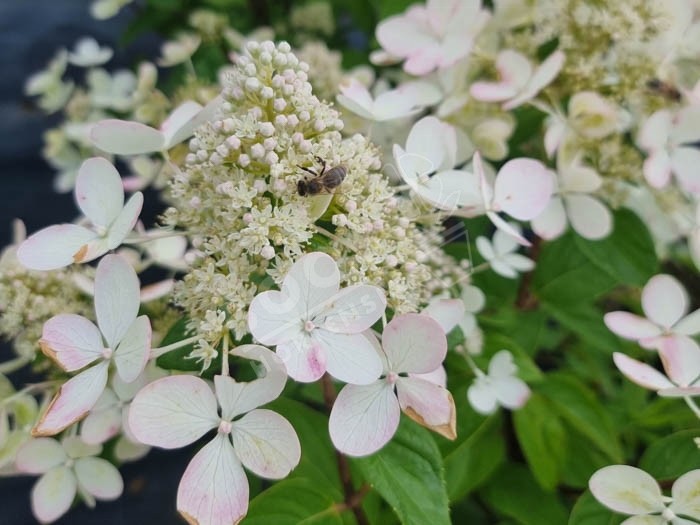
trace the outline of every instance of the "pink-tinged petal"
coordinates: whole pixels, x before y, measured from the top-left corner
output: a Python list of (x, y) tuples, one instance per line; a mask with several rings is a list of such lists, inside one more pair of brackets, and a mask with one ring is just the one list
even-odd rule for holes
[[(284, 343), (277, 345), (276, 352), (284, 364), (288, 375), (295, 380), (301, 382), (312, 382), (318, 380), (325, 373), (327, 360), (326, 350), (321, 342), (312, 337), (307, 334), (303, 334)], [(339, 334), (334, 334), (340, 337), (354, 337), (352, 336), (343, 336)]]
[[(220, 108), (223, 100), (220, 95), (210, 101), (191, 118), (186, 122), (182, 123), (179, 127), (167, 125), (164, 122), (161, 126), (161, 131), (163, 131), (166, 143), (164, 147), (169, 148), (189, 138), (200, 125), (213, 120)], [(170, 121), (174, 115), (174, 112), (168, 120)], [(173, 125), (177, 122), (172, 121)]]
[(697, 196), (700, 195), (700, 174), (698, 170), (700, 163), (700, 151), (695, 147), (689, 146), (687, 147), (677, 147), (673, 152), (670, 159), (672, 170), (683, 189)]
[(124, 486), (122, 478), (117, 468), (106, 460), (101, 458), (91, 457), (87, 457), (76, 460), (75, 465), (75, 473), (80, 486), (97, 499), (107, 501), (116, 499), (122, 494)]
[(659, 189), (664, 187), (669, 183), (671, 176), (671, 160), (668, 154), (665, 150), (655, 150), (646, 158), (643, 164), (643, 173), (646, 180), (653, 188)]
[(490, 210), (492, 207), (492, 203), (494, 195), (493, 192), (493, 186), (487, 176), (483, 164), (480, 152), (475, 150), (472, 160), (472, 166), (475, 174), (479, 181), (479, 186), (483, 205), (486, 210)]
[(179, 484), (177, 496), (177, 509), (189, 524), (214, 525), (235, 525), (247, 514), (249, 490), (247, 478), (230, 442), (227, 435), (218, 433), (215, 438), (201, 449), (190, 462)]
[(267, 345), (279, 345), (297, 337), (303, 332), (303, 322), (302, 317), (305, 313), (299, 298), (290, 296), (284, 293), (276, 291), (267, 291), (257, 295), (251, 303), (248, 312), (248, 325), (251, 333), (256, 340)]
[(113, 222), (122, 210), (124, 203), (124, 192), (122, 182), (119, 174), (115, 167), (107, 160), (101, 157), (94, 157), (84, 161), (79, 170), (75, 185), (75, 196), (78, 206), (87, 218), (96, 226), (106, 228)]
[(631, 358), (624, 354), (617, 352), (613, 354), (613, 359), (616, 366), (629, 380), (645, 388), (652, 390), (660, 390), (673, 387), (674, 386), (668, 378), (652, 367), (646, 364)]
[(340, 392), (331, 411), (329, 422), (329, 430), (332, 442), (337, 449), (345, 454), (352, 456), (364, 456), (374, 453), (385, 445), (394, 435), (398, 426), (400, 418), (400, 408), (392, 387), (385, 381), (377, 381), (371, 384), (362, 386), (354, 385), (346, 385)]
[(140, 291), (140, 300), (142, 304), (163, 298), (170, 294), (174, 288), (175, 280), (173, 279), (166, 279), (161, 281), (142, 287)]
[(497, 102), (510, 99), (517, 94), (517, 86), (506, 82), (488, 82), (480, 81), (472, 84), (470, 88), (470, 94), (477, 100), (488, 102)]
[(402, 90), (398, 88), (380, 94), (376, 98), (373, 105), (373, 120), (381, 122), (407, 117), (418, 113), (421, 109), (415, 96), (411, 90)]
[(152, 334), (151, 325), (148, 317), (144, 315), (137, 318), (122, 339), (115, 350), (113, 358), (116, 365), (118, 375), (124, 382), (129, 383), (135, 380), (141, 373), (144, 369), (148, 361), (151, 345), (151, 338)]
[(549, 158), (553, 157), (563, 141), (567, 130), (566, 122), (558, 120), (556, 120), (547, 127), (544, 138), (545, 149)]
[(700, 500), (697, 495), (700, 494), (700, 470), (692, 470), (678, 478), (673, 485), (672, 490), (672, 495), (673, 501), (671, 508), (674, 513), (691, 517), (700, 521)]
[(143, 205), (143, 193), (137, 192), (131, 196), (122, 210), (110, 227), (107, 234), (107, 249), (111, 250), (117, 248), (123, 242), (127, 235), (131, 232), (135, 225), (141, 212)]
[(49, 523), (56, 520), (68, 511), (75, 497), (77, 489), (77, 481), (72, 470), (64, 466), (52, 469), (42, 476), (33, 487), (31, 497), (31, 503), (32, 511), (34, 515), (40, 523)]
[(165, 138), (162, 132), (141, 123), (114, 119), (106, 119), (94, 124), (90, 132), (90, 138), (93, 144), (101, 150), (110, 153), (121, 155), (135, 155), (161, 151), (165, 146)]
[(142, 443), (168, 449), (179, 448), (195, 441), (219, 423), (216, 399), (208, 384), (198, 377), (181, 375), (162, 378), (147, 385), (136, 395), (130, 406), (129, 413), (129, 427), (136, 439)]
[(546, 166), (540, 162), (532, 159), (519, 158), (508, 161), (499, 171), (495, 181), (494, 190), (494, 206), (519, 220), (530, 220), (540, 214), (546, 207), (552, 194), (553, 186), (552, 176)]
[(216, 395), (224, 418), (229, 420), (240, 414), (246, 413), (275, 399), (280, 395), (286, 383), (287, 375), (284, 363), (275, 353), (259, 345), (242, 345), (234, 349), (233, 354), (260, 362), (265, 367), (265, 375), (253, 381), (242, 383), (236, 382), (231, 377), (218, 376), (214, 377)]
[(100, 358), (102, 354), (103, 346), (102, 337), (97, 327), (90, 320), (75, 314), (60, 314), (48, 320), (43, 326), (42, 337), (39, 342), (42, 352), (53, 360), (66, 371), (75, 371), (80, 369)]
[(42, 474), (56, 467), (66, 461), (67, 457), (63, 448), (59, 442), (51, 438), (36, 438), (25, 442), (18, 450), (15, 459), (15, 465), (18, 471), (29, 474)]
[(684, 387), (689, 386), (700, 377), (700, 346), (690, 337), (677, 335), (673, 336), (664, 337), (658, 349), (665, 371), (672, 382), (679, 386)]
[(641, 148), (650, 152), (659, 149), (665, 148), (671, 129), (673, 120), (671, 111), (667, 110), (662, 110), (654, 113), (648, 118), (642, 127), (637, 141)]
[(488, 366), (488, 375), (492, 378), (500, 379), (510, 377), (517, 373), (517, 367), (514, 362), (512, 354), (506, 350), (501, 350), (493, 355)]
[(549, 240), (555, 239), (563, 234), (566, 229), (567, 223), (566, 212), (560, 197), (553, 197), (543, 212), (531, 221), (532, 228), (535, 233), (544, 239)]
[(698, 309), (681, 319), (673, 328), (674, 333), (684, 335), (693, 336), (700, 333), (700, 309)]
[(47, 227), (33, 234), (18, 247), (16, 255), (20, 263), (29, 269), (38, 270), (51, 270), (61, 268), (76, 262), (87, 262), (85, 255), (89, 243), (98, 237), (97, 233), (84, 227), (72, 224), (61, 224)]
[(291, 267), (282, 284), (281, 291), (298, 304), (297, 311), (301, 311), (307, 314), (317, 306), (325, 303), (338, 292), (340, 285), (340, 274), (336, 263), (330, 256), (321, 252), (313, 252), (303, 256)]
[(391, 371), (398, 373), (406, 372), (423, 373), (431, 372), (441, 365), (447, 353), (447, 341), (444, 332), (438, 322), (426, 315), (409, 313), (397, 316), (385, 327), (382, 337), (382, 345)]
[(333, 377), (344, 382), (354, 384), (367, 384), (376, 380), (382, 372), (382, 362), (374, 346), (368, 338), (362, 333), (352, 334), (343, 334), (330, 332), (320, 329), (313, 332), (311, 338), (323, 347), (326, 358), (326, 370)]
[(616, 311), (605, 314), (604, 321), (608, 328), (617, 335), (623, 338), (635, 341), (646, 338), (651, 338), (659, 336), (662, 332), (659, 327), (647, 319), (631, 313), (622, 311)]
[(683, 108), (674, 116), (670, 133), (670, 143), (677, 145), (692, 143), (700, 140), (700, 105), (691, 105)]
[(419, 424), (439, 434), (448, 439), (453, 440), (457, 437), (456, 430), (456, 411), (453, 398), (448, 390), (428, 381), (413, 377), (401, 378), (397, 379), (396, 388), (399, 404), (404, 413)]
[(140, 285), (135, 271), (123, 256), (112, 254), (104, 257), (97, 266), (95, 277), (95, 309), (98, 325), (109, 347), (114, 350), (130, 328), (136, 319), (140, 303)]
[(504, 407), (513, 410), (520, 408), (525, 404), (531, 395), (531, 391), (525, 382), (514, 376), (494, 379), (492, 386), (499, 404)]
[(323, 308), (319, 313), (322, 319), (318, 326), (326, 330), (339, 333), (357, 333), (368, 329), (383, 316), (386, 306), (386, 298), (383, 290), (375, 286), (367, 285), (354, 285), (342, 289), (325, 303)]
[(412, 154), (423, 157), (431, 162), (433, 170), (437, 171), (450, 169), (454, 166), (457, 142), (455, 128), (432, 116), (428, 116), (421, 119), (413, 125), (406, 142), (406, 150)]
[(665, 328), (670, 328), (678, 322), (684, 315), (687, 311), (688, 305), (688, 297), (686, 291), (678, 280), (670, 275), (661, 274), (653, 277), (646, 284), (642, 292), (642, 307), (649, 320)]
[(374, 101), (371, 95), (367, 89), (362, 83), (355, 79), (350, 79), (348, 82), (340, 85), (340, 89), (341, 93), (336, 97), (338, 103), (346, 109), (354, 113), (367, 120), (374, 120)]
[(415, 373), (409, 373), (408, 375), (409, 377), (418, 378), (432, 383), (441, 387), (446, 388), (447, 382), (447, 375), (444, 366), (441, 366), (431, 372), (419, 374)]
[(301, 455), (300, 443), (293, 427), (284, 417), (272, 411), (263, 409), (256, 409), (234, 422), (231, 436), (236, 454), (245, 467), (260, 477), (271, 479), (280, 479), (285, 477), (298, 465)]
[(164, 138), (164, 148), (167, 149), (184, 140), (192, 134), (194, 130), (189, 124), (194, 118), (203, 108), (200, 104), (193, 101), (186, 101), (173, 110), (164, 122), (161, 124), (160, 129)]
[(511, 224), (494, 212), (487, 212), (486, 214), (489, 219), (497, 229), (511, 236), (520, 244), (524, 246), (531, 246), (531, 243)]
[(439, 323), (446, 335), (463, 319), (465, 312), (465, 303), (460, 299), (438, 299), (430, 302), (428, 305), (421, 313), (430, 317)]
[(559, 73), (563, 66), (566, 58), (564, 53), (558, 50), (549, 55), (541, 65), (537, 68), (527, 84), (526, 89), (518, 96), (505, 103), (502, 108), (508, 111), (535, 97), (541, 90), (552, 82)]
[[(95, 444), (102, 444), (118, 434), (122, 426), (122, 410), (116, 406), (98, 410), (93, 409), (82, 422), (81, 427), (81, 437), (86, 443)], [(111, 391), (107, 390), (106, 393)]]
[(605, 238), (611, 233), (613, 222), (612, 215), (609, 209), (597, 199), (588, 195), (582, 194), (573, 194), (564, 197), (569, 217), (572, 227), (578, 234), (587, 239), (594, 240)]
[(498, 405), (495, 392), (488, 381), (485, 377), (477, 377), (467, 390), (467, 397), (470, 404), (475, 411), (481, 414), (486, 415), (493, 413), (497, 409)]
[(603, 468), (594, 473), (589, 482), (589, 487), (595, 498), (604, 505), (614, 511), (630, 515), (639, 514), (658, 513), (664, 510), (663, 496), (656, 480), (643, 470), (625, 465), (611, 465)]
[(435, 41), (419, 23), (417, 19), (411, 16), (397, 15), (388, 18), (383, 21), (377, 26), (376, 35), (379, 44), (391, 55), (403, 58), (415, 53), (428, 46), (434, 45)]
[(32, 430), (32, 436), (48, 436), (56, 434), (83, 418), (96, 403), (105, 388), (108, 375), (108, 361), (102, 361), (96, 365), (81, 372), (62, 385), (42, 417)]
[(503, 83), (513, 86), (518, 90), (526, 85), (532, 74), (532, 66), (527, 57), (522, 54), (512, 50), (504, 50), (499, 53), (497, 57), (495, 66), (499, 73), (501, 79)]

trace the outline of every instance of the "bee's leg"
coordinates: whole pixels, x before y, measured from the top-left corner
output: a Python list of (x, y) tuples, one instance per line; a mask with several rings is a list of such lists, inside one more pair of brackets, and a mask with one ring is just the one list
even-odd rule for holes
[(318, 173), (313, 170), (312, 169), (301, 166), (297, 166), (301, 169), (307, 172), (315, 177), (318, 177), (319, 175)]
[(319, 174), (319, 176), (323, 175), (326, 171), (327, 167), (326, 161), (320, 157), (319, 156), (315, 156), (315, 159), (321, 164), (322, 168)]

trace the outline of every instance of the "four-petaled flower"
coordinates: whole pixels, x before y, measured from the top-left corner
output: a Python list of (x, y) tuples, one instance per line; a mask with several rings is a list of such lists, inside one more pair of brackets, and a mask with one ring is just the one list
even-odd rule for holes
[(79, 420), (94, 406), (105, 389), (110, 362), (115, 362), (117, 375), (127, 384), (136, 380), (143, 370), (149, 358), (151, 339), (151, 326), (147, 315), (137, 317), (140, 304), (139, 282), (135, 272), (125, 259), (118, 255), (108, 255), (101, 260), (96, 270), (95, 283), (95, 310), (98, 327), (86, 318), (73, 314), (60, 314), (49, 319), (44, 325), (40, 345), (43, 352), (52, 359), (65, 371), (72, 372), (83, 368), (97, 361), (95, 365), (84, 370), (64, 383), (31, 433), (36, 436), (54, 435)]
[(123, 490), (123, 481), (118, 470), (105, 459), (94, 457), (102, 451), (101, 445), (88, 445), (75, 436), (65, 438), (60, 442), (51, 438), (41, 438), (31, 439), (19, 449), (16, 458), (16, 466), (19, 471), (30, 474), (43, 474), (32, 489), (31, 502), (33, 514), (42, 523), (49, 523), (57, 519), (68, 511), (77, 493), (81, 496), (88, 506), (94, 507), (96, 499), (108, 501), (118, 498)]
[[(535, 266), (535, 262), (523, 255), (515, 252), (519, 246), (514, 237), (506, 233), (499, 229), (494, 232), (493, 241), (481, 236), (476, 239), (476, 247), (479, 252), (489, 264), (492, 270), (503, 277), (515, 279), (520, 272), (524, 272), (531, 271)], [(516, 225), (512, 225), (513, 229), (519, 234), (521, 229)]]
[(303, 256), (291, 267), (281, 286), (281, 291), (266, 291), (256, 296), (250, 305), (248, 318), (249, 328), (255, 339), (266, 345), (276, 345), (277, 353), (285, 364), (289, 375), (297, 381), (310, 382), (317, 380), (326, 372), (345, 383), (368, 384), (377, 379), (382, 369), (381, 361), (369, 339), (362, 333), (373, 325), (384, 313), (386, 302), (384, 291), (377, 287), (368, 285), (354, 285), (340, 290), (340, 274), (335, 261), (325, 253), (315, 252)]
[(85, 161), (81, 166), (76, 180), (75, 195), (78, 206), (91, 223), (91, 227), (74, 224), (65, 224), (50, 226), (33, 234), (20, 245), (17, 252), (17, 258), (25, 267), (36, 270), (53, 270), (75, 263), (87, 262), (97, 258), (120, 245), (135, 225), (143, 204), (143, 194), (137, 191), (124, 205), (124, 191), (119, 173), (109, 161), (100, 157), (95, 157)]
[(513, 361), (512, 354), (506, 350), (501, 350), (492, 357), (488, 367), (488, 375), (476, 369), (477, 376), (474, 382), (468, 389), (468, 399), (473, 409), (482, 414), (492, 414), (499, 405), (512, 410), (522, 407), (528, 400), (531, 392), (526, 383), (516, 376), (517, 368)]
[(287, 380), (284, 365), (274, 353), (258, 345), (246, 345), (235, 348), (236, 355), (262, 362), (266, 368), (266, 376), (247, 383), (238, 383), (232, 377), (217, 375), (214, 379), (215, 394), (207, 382), (197, 377), (187, 375), (171, 376), (154, 381), (139, 392), (132, 402), (129, 415), (129, 425), (135, 437), (144, 444), (170, 449), (183, 447), (195, 441), (212, 429), (217, 429), (216, 436), (194, 456), (180, 481), (177, 497), (177, 509), (190, 523), (211, 524), (236, 524), (246, 515), (248, 506), (249, 486), (241, 464), (262, 478), (279, 479), (287, 476), (300, 460), (300, 443), (292, 426), (285, 418), (270, 410), (256, 408), (278, 398)]
[(625, 465), (611, 465), (598, 470), (589, 481), (589, 487), (594, 497), (601, 503), (612, 510), (632, 517), (625, 520), (621, 525), (690, 525), (697, 522), (686, 519), (700, 520), (700, 504), (698, 497), (700, 490), (700, 470), (693, 470), (681, 476), (675, 481), (671, 490), (671, 497), (664, 496), (656, 480), (646, 472), (638, 468)]
[(608, 312), (604, 317), (605, 323), (609, 329), (621, 337), (638, 342), (644, 349), (660, 349), (665, 339), (676, 338), (684, 339), (683, 344), (695, 347), (700, 355), (700, 348), (689, 336), (700, 334), (700, 308), (687, 316), (689, 301), (686, 291), (678, 280), (669, 275), (661, 274), (653, 277), (647, 282), (642, 291), (642, 309), (647, 318), (623, 311)]
[(332, 409), (329, 422), (330, 436), (336, 448), (347, 455), (362, 456), (375, 452), (387, 443), (397, 430), (401, 411), (418, 423), (450, 439), (456, 438), (455, 408), (451, 393), (442, 386), (417, 375), (429, 374), (439, 369), (447, 351), (447, 343), (444, 331), (436, 320), (421, 314), (405, 314), (394, 318), (383, 330), (381, 349), (372, 333), (366, 336), (376, 344), (376, 352), (381, 356), (383, 366), (382, 377), (373, 383), (365, 385), (346, 385), (339, 394)]

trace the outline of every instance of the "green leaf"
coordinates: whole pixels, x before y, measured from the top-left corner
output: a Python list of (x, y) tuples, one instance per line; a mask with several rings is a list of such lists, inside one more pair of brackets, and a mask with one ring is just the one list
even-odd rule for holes
[[(445, 468), (445, 475), (450, 501), (456, 501), (462, 498), (486, 481), (498, 468), (505, 460), (505, 443), (501, 432), (502, 424), (502, 414), (498, 412), (486, 418), (477, 414), (470, 410), (472, 419), (479, 421), (478, 425), (466, 433), (459, 429), (458, 438), (459, 444), (446, 455), (444, 460)], [(458, 420), (460, 424), (465, 418), (465, 414), (458, 412)]]
[(334, 499), (334, 495), (328, 486), (314, 479), (298, 478), (291, 478), (279, 482), (260, 494), (251, 501), (247, 517), (242, 521), (242, 525), (296, 525), (302, 523), (310, 525), (342, 525), (343, 521), (339, 507)]
[(649, 446), (640, 460), (638, 467), (648, 472), (657, 479), (664, 480), (674, 479), (691, 470), (700, 468), (700, 453), (694, 439), (700, 437), (700, 429), (680, 431), (660, 439)]
[[(193, 371), (199, 371), (202, 365), (195, 359), (189, 359), (187, 358), (194, 348), (194, 342), (178, 349), (168, 352), (157, 358), (156, 362), (157, 366), (166, 370)], [(188, 319), (182, 316), (169, 330), (159, 345), (163, 347), (191, 337), (192, 334), (187, 331), (187, 325)]]
[(574, 303), (565, 308), (547, 303), (543, 301), (542, 306), (554, 319), (573, 332), (594, 349), (610, 355), (614, 352), (621, 350), (620, 340), (606, 326), (603, 321), (603, 314), (598, 308), (591, 304), (579, 303)]
[(566, 523), (567, 513), (566, 509), (555, 493), (546, 492), (539, 486), (530, 473), (524, 466), (515, 464), (507, 464), (496, 473), (492, 480), (481, 492), (483, 498), (497, 514), (509, 517), (522, 525), (561, 525)]
[(584, 302), (590, 302), (617, 284), (615, 279), (595, 265), (581, 252), (575, 239), (575, 234), (569, 232), (560, 238), (552, 242), (544, 243), (533, 278), (533, 287), (538, 297), (552, 305), (562, 309), (568, 308), (573, 304)]
[(606, 508), (598, 502), (587, 489), (578, 499), (573, 508), (567, 525), (619, 525), (626, 517), (613, 514), (610, 510)]
[(562, 418), (570, 424), (608, 456), (612, 463), (623, 463), (623, 456), (616, 429), (609, 415), (593, 393), (575, 377), (561, 372), (557, 372), (547, 375), (544, 381), (538, 385), (539, 391), (550, 401)]
[(636, 286), (643, 286), (652, 276), (658, 272), (659, 266), (653, 240), (644, 222), (631, 210), (622, 208), (614, 213), (614, 231), (607, 238), (597, 241), (587, 240), (579, 236), (575, 237), (576, 243), (582, 253), (598, 267), (620, 283)]
[(561, 483), (569, 487), (584, 489), (588, 486), (588, 482), (593, 473), (605, 466), (610, 464), (610, 458), (596, 447), (591, 445), (589, 440), (579, 432), (572, 428), (566, 426), (567, 436), (567, 451), (571, 451), (566, 456), (564, 462), (560, 465), (561, 473)]
[(561, 466), (566, 456), (567, 447), (566, 434), (564, 427), (560, 419), (553, 414), (554, 410), (546, 399), (535, 392), (525, 406), (513, 413), (515, 429), (518, 440), (532, 472), (539, 485), (544, 489), (550, 491), (555, 488), (560, 478)]
[(403, 525), (450, 525), (450, 520), (447, 493), (444, 478), (442, 459), (438, 448), (429, 432), (406, 418), (403, 419), (395, 436), (383, 449), (371, 456), (357, 459), (353, 461), (370, 485), (379, 492), (392, 507)]

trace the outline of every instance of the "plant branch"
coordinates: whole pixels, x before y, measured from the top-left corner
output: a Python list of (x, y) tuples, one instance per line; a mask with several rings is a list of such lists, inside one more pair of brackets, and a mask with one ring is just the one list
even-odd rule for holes
[[(349, 465), (346, 457), (340, 452), (336, 450), (335, 453), (338, 470), (345, 497), (345, 507), (353, 512), (358, 525), (369, 525), (369, 522), (361, 506), (362, 499), (369, 489), (368, 485), (363, 485), (359, 490), (355, 491), (352, 482)], [(321, 383), (325, 405), (330, 412), (337, 395), (330, 376), (326, 373), (322, 378)]]
[[(532, 293), (531, 287), (535, 269), (532, 270), (524, 275), (520, 285), (515, 303), (516, 307), (521, 310), (532, 310), (536, 309), (539, 303), (537, 296)], [(535, 237), (529, 252), (530, 259), (536, 263), (540, 254), (542, 243), (542, 239), (539, 237)]]

